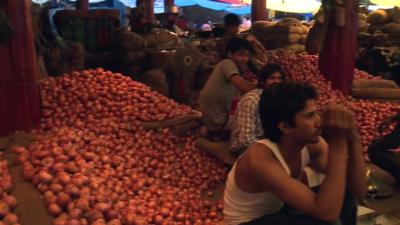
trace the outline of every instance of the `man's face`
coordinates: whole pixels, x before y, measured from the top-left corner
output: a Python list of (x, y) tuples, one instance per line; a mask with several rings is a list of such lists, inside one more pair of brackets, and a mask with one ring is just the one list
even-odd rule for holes
[(317, 143), (321, 134), (321, 118), (317, 110), (317, 105), (315, 100), (308, 100), (304, 109), (297, 113), (294, 118), (295, 124), (290, 134), (294, 139), (300, 142), (309, 143)]
[(246, 67), (247, 64), (249, 60), (250, 54), (249, 50), (245, 49), (243, 49), (233, 53), (232, 52), (228, 52), (228, 56), (238, 67), (242, 68)]
[(226, 26), (226, 30), (229, 35), (237, 35), (239, 32), (239, 25), (228, 25), (230, 26)]
[(264, 84), (264, 88), (265, 88), (273, 84), (280, 83), (283, 81), (283, 76), (280, 72), (276, 72), (272, 74), (271, 74), (267, 80), (266, 80)]

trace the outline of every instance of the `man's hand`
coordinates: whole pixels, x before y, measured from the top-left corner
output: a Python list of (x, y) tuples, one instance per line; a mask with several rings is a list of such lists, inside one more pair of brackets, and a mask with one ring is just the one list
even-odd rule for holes
[(334, 105), (332, 104), (323, 109), (322, 114), (322, 122), (323, 134), (325, 138), (328, 142), (333, 142), (341, 140), (346, 140), (349, 136), (354, 130), (356, 126), (356, 121), (354, 116), (352, 112), (348, 110), (342, 105)]

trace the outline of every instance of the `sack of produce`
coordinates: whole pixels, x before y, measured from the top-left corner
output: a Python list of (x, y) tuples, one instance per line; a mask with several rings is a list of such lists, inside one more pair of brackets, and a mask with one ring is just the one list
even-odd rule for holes
[(367, 19), (367, 15), (362, 13), (358, 13), (358, 17), (359, 21), (366, 21)]
[(375, 10), (368, 15), (367, 18), (367, 22), (373, 25), (385, 24), (386, 23), (390, 21), (390, 16), (387, 11), (382, 9), (377, 9), (379, 10)]
[(400, 38), (400, 23), (395, 23), (391, 22), (393, 23), (388, 23), (383, 27), (383, 31), (386, 33), (387, 33), (392, 37), (396, 38)]
[(384, 25), (374, 25), (372, 24), (367, 27), (367, 32), (373, 34), (378, 32), (382, 32), (382, 31), (384, 27)]
[(146, 61), (146, 56), (147, 56), (145, 51), (127, 51), (129, 52), (124, 52), (123, 55), (124, 55), (122, 59), (123, 62), (130, 65), (143, 65)]
[(151, 88), (152, 90), (156, 91), (161, 94), (168, 97), (169, 95), (169, 85), (167, 81), (165, 73), (162, 70), (158, 69), (153, 69), (149, 71), (148, 71), (142, 75), (141, 76), (138, 80), (139, 81), (145, 84)]
[(359, 20), (359, 31), (362, 32), (366, 32), (368, 29), (369, 25), (370, 24), (365, 21)]
[(352, 89), (352, 97), (357, 98), (365, 99), (394, 100), (400, 100), (400, 88), (365, 88), (361, 89)]
[(146, 47), (145, 41), (142, 36), (139, 35), (133, 32), (122, 30), (117, 32), (116, 33), (113, 38), (112, 43), (114, 49), (122, 49), (127, 51), (132, 50), (137, 50), (142, 49)]
[(394, 7), (392, 16), (392, 21), (395, 23), (400, 24), (400, 7)]
[(397, 88), (399, 87), (395, 82), (391, 80), (381, 79), (377, 80), (365, 79), (357, 79), (353, 81), (353, 84), (352, 88), (354, 89), (373, 88)]
[(195, 110), (193, 110), (187, 114), (179, 116), (177, 116), (171, 119), (167, 119), (162, 121), (148, 122), (140, 122), (143, 127), (148, 130), (157, 129), (162, 129), (162, 128), (179, 126), (191, 121), (200, 121), (201, 117), (201, 113)]
[(305, 52), (305, 45), (299, 44), (291, 44), (293, 45), (288, 45), (284, 48), (295, 53), (298, 53)]
[(178, 42), (178, 37), (176, 34), (169, 31), (163, 30), (159, 31), (146, 34), (143, 37), (147, 45), (147, 47), (151, 48), (158, 47), (171, 48), (175, 46)]
[(378, 32), (374, 34), (373, 35), (375, 41), (374, 42), (375, 46), (385, 46), (387, 43), (389, 39), (389, 35), (385, 33)]

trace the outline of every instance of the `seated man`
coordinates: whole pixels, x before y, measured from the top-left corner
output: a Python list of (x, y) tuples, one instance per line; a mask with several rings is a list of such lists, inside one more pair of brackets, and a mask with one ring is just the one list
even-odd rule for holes
[[(224, 218), (227, 225), (276, 225), (280, 224), (289, 225), (313, 225), (332, 224), (355, 225), (357, 209), (355, 198), (364, 196), (366, 189), (365, 165), (358, 133), (354, 116), (340, 105), (329, 105), (322, 112), (322, 119), (318, 113), (316, 101), (317, 95), (315, 89), (304, 83), (284, 82), (265, 89), (261, 96), (259, 109), (262, 125), (266, 139), (256, 141), (239, 157), (229, 173), (224, 194)], [(325, 174), (325, 178), (317, 192), (313, 192), (310, 188), (301, 182), (303, 167), (309, 166), (316, 170)], [(326, 138), (320, 137), (322, 130)]]
[(245, 94), (240, 100), (237, 106), (233, 120), (231, 136), (231, 151), (237, 155), (242, 154), (247, 148), (250, 144), (257, 140), (262, 139), (263, 133), (261, 122), (259, 114), (259, 102), (262, 89), (266, 88), (272, 84), (279, 83), (286, 79), (279, 65), (270, 63), (265, 66), (261, 71), (258, 78), (258, 88), (251, 91)]
[(224, 128), (228, 120), (232, 100), (237, 92), (246, 93), (257, 86), (245, 80), (240, 74), (239, 69), (245, 66), (249, 59), (250, 52), (252, 49), (250, 44), (246, 39), (235, 37), (230, 39), (226, 49), (227, 54), (227, 58), (219, 62), (214, 68), (203, 89), (201, 90), (199, 98), (199, 109), (202, 113), (203, 117), (202, 119), (209, 134), (204, 136), (214, 137), (223, 128)]

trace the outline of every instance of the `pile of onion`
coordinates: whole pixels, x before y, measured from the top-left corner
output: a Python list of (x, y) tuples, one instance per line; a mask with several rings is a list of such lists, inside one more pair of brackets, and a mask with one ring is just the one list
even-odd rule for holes
[(222, 200), (210, 202), (201, 197), (203, 193), (219, 184), (223, 183), (227, 174), (227, 168), (220, 164), (216, 159), (202, 153), (195, 146), (194, 142), (197, 136), (191, 133), (181, 136), (174, 135), (168, 128), (146, 131), (140, 125), (139, 121), (160, 121), (190, 112), (190, 108), (179, 104), (151, 90), (146, 86), (121, 75), (99, 69), (77, 72), (46, 80), (42, 83), (43, 111), (44, 116), (39, 129), (35, 131), (35, 139), (24, 151), (19, 151), (17, 162), (22, 165), (24, 178), (33, 183), (42, 194), (50, 214), (56, 217), (53, 224), (215, 224), (222, 219)]
[(13, 213), (13, 211), (17, 205), (17, 201), (15, 197), (11, 195), (11, 191), (13, 187), (12, 182), (12, 178), (10, 174), (8, 169), (8, 165), (7, 161), (3, 159), (3, 153), (0, 153), (0, 222), (2, 222), (7, 225), (13, 225), (18, 224), (18, 219), (17, 215)]

